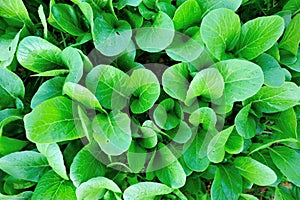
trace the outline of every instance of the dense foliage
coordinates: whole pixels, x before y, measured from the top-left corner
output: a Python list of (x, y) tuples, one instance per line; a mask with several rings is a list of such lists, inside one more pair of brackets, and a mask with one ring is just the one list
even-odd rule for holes
[(246, 200), (274, 198), (278, 200), (300, 199), (300, 144), (299, 139), (300, 105), (300, 53), (299, 49), (300, 33), (300, 0), (294, 0), (227, 0), (116, 0), (51, 0), (47, 2), (39, 0), (0, 0), (0, 198), (9, 200), (76, 199), (96, 200), (101, 199), (185, 199)]

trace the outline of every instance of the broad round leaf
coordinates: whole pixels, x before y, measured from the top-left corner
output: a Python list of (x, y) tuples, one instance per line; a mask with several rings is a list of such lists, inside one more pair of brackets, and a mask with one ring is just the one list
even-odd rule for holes
[(27, 138), (31, 141), (38, 143), (52, 143), (64, 141), (77, 139), (85, 135), (84, 133), (78, 132), (75, 127), (75, 123), (80, 123), (78, 118), (74, 118), (72, 107), (73, 102), (65, 97), (60, 96), (45, 101), (40, 104), (32, 110), (32, 112), (28, 114), (24, 117), (24, 121), (26, 133)]
[(207, 47), (211, 54), (215, 56), (219, 61), (223, 58), (226, 51), (229, 51), (233, 49), (237, 43), (239, 38), (241, 28), (239, 16), (229, 9), (224, 8), (220, 8), (212, 11), (207, 14), (203, 19), (200, 29), (202, 38)]
[(58, 65), (62, 65), (61, 62), (60, 54), (61, 50), (57, 47), (45, 40), (39, 37), (33, 36), (29, 36), (25, 38), (20, 42), (17, 52), (17, 58), (20, 64), (25, 68), (35, 72), (43, 72), (57, 68)]
[(130, 87), (132, 88), (133, 92), (133, 93), (131, 97), (132, 101), (130, 107), (131, 111), (136, 114), (139, 114), (144, 112), (148, 110), (154, 105), (160, 94), (160, 86), (158, 81), (157, 78), (154, 73), (149, 70), (141, 68), (133, 71), (130, 77)]
[(111, 112), (109, 115), (99, 114), (94, 118), (92, 126), (93, 128), (93, 134), (95, 139), (98, 143), (104, 152), (109, 155), (119, 155), (127, 151), (130, 145), (132, 139), (131, 138), (130, 119), (126, 113)]
[(132, 32), (130, 24), (126, 21), (122, 20), (112, 23), (107, 21), (103, 18), (97, 17), (94, 22), (94, 26), (93, 33), (94, 44), (97, 50), (98, 50), (103, 54), (107, 56), (114, 56), (119, 54), (125, 50), (128, 46), (131, 40)]
[(129, 187), (125, 190), (123, 196), (124, 200), (133, 200), (131, 199), (138, 200), (150, 199), (149, 200), (155, 199), (156, 196), (158, 196), (171, 193), (174, 189), (171, 188), (163, 184), (154, 182), (140, 182)]
[(89, 90), (93, 92), (99, 101), (102, 106), (108, 109), (116, 110), (120, 110), (124, 108), (128, 102), (131, 91), (129, 87), (129, 76), (120, 70), (112, 66), (108, 65), (100, 65), (93, 68), (88, 74), (86, 78), (86, 85)]
[(250, 181), (257, 185), (261, 186), (265, 186), (273, 184), (277, 179), (277, 177), (273, 170), (267, 166), (249, 157), (239, 157), (234, 160), (234, 164), (235, 166), (239, 171), (241, 175)]
[(159, 12), (154, 19), (154, 20), (153, 24), (149, 27), (143, 27), (138, 29), (136, 33), (136, 37), (135, 37), (137, 45), (143, 50), (149, 52), (158, 52), (163, 50), (169, 46), (172, 43), (174, 35), (175, 35), (173, 22), (172, 21), (168, 15), (163, 12), (159, 11)]
[(121, 193), (121, 191), (117, 184), (111, 180), (105, 177), (97, 177), (91, 179), (86, 182), (82, 183), (76, 190), (76, 195), (78, 200), (82, 200), (86, 199), (93, 200), (97, 200), (103, 197), (104, 195), (103, 193), (107, 190), (112, 191), (117, 193)]
[(248, 59), (251, 60), (255, 58), (272, 47), (277, 41), (283, 33), (284, 29), (284, 19), (279, 16), (273, 15), (275, 16), (260, 17), (256, 18), (245, 23), (242, 27), (241, 34), (236, 50), (236, 54)]

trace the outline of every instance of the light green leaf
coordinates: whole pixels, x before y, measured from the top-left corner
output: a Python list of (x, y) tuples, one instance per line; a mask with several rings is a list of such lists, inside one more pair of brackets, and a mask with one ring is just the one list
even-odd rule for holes
[(99, 102), (98, 100), (92, 92), (86, 88), (78, 84), (70, 82), (66, 82), (63, 87), (63, 92), (73, 99), (81, 103), (85, 106), (90, 109), (96, 109), (100, 111), (103, 111), (102, 107)]
[(136, 42), (140, 49), (141, 49), (148, 52), (158, 52), (163, 50), (169, 46), (172, 43), (174, 35), (175, 35), (173, 22), (172, 21), (168, 15), (163, 12), (159, 11), (157, 15), (155, 17), (151, 26), (147, 27), (143, 27), (137, 30), (135, 40), (136, 38)]
[(245, 101), (245, 103), (247, 103), (252, 102), (252, 106), (257, 110), (266, 113), (273, 113), (283, 111), (288, 109), (300, 103), (300, 90), (298, 86), (294, 83), (290, 82), (286, 82), (280, 87), (274, 87), (264, 86), (259, 90), (257, 94), (250, 98)]
[(153, 116), (156, 123), (159, 127), (163, 129), (168, 130), (172, 129), (178, 126), (183, 118), (183, 112), (181, 107), (179, 103), (170, 98), (168, 98), (159, 103), (155, 110), (154, 111)]
[(236, 54), (245, 58), (251, 60), (255, 58), (272, 47), (275, 44), (282, 34), (284, 30), (284, 19), (279, 16), (273, 15), (275, 16), (260, 17), (256, 18), (245, 23), (242, 27), (241, 34), (236, 50)]
[(126, 5), (136, 7), (143, 1), (141, 0), (120, 0), (118, 3), (118, 8), (119, 10), (125, 7)]
[(119, 112), (111, 112), (109, 115), (99, 114), (94, 118), (92, 126), (93, 130), (93, 134), (95, 139), (98, 143), (104, 152), (109, 155), (119, 155), (127, 151), (131, 143), (132, 137), (131, 139), (130, 119), (127, 114)]
[(70, 5), (66, 4), (54, 4), (51, 8), (51, 10), (52, 16), (56, 23), (61, 29), (70, 34), (75, 36), (79, 36), (83, 34), (84, 34), (84, 32), (80, 27), (80, 21), (76, 13), (76, 12), (75, 8)]
[(66, 74), (68, 74), (70, 71), (66, 69), (54, 69), (56, 70), (51, 70), (43, 72), (36, 74), (30, 75), (33, 77), (51, 77), (58, 76)]
[(197, 96), (202, 96), (206, 98), (212, 99), (212, 100), (220, 98), (223, 94), (224, 88), (224, 80), (222, 76), (218, 70), (213, 68), (208, 68), (210, 69), (204, 69), (197, 73), (190, 84), (187, 94), (185, 102), (186, 105), (190, 105), (195, 101)]
[(258, 92), (262, 85), (264, 80), (263, 73), (259, 66), (251, 62), (244, 60), (233, 59), (219, 62), (213, 65), (213, 67), (219, 70), (223, 77), (225, 84), (225, 89), (224, 93), (225, 101), (227, 105), (232, 106), (233, 102), (242, 101), (254, 95)]
[(241, 29), (240, 21), (239, 16), (229, 9), (225, 8), (219, 8), (208, 13), (203, 19), (200, 29), (202, 38), (207, 47), (211, 54), (215, 56), (220, 61), (224, 56), (226, 51), (230, 51), (234, 48), (238, 41)]
[(169, 95), (174, 98), (183, 101), (186, 99), (186, 95), (189, 85), (188, 79), (189, 73), (188, 68), (188, 64), (183, 63), (179, 63), (172, 66), (166, 69), (163, 74), (162, 79), (162, 83), (164, 91)]
[(123, 196), (124, 200), (134, 200), (154, 200), (156, 196), (160, 196), (162, 195), (171, 193), (174, 189), (171, 188), (163, 184), (154, 182), (140, 182), (129, 187), (125, 190)]
[(202, 124), (202, 125), (205, 130), (209, 130), (214, 129), (215, 126), (217, 122), (217, 117), (213, 109), (212, 109), (208, 107), (203, 107), (196, 110), (190, 115), (189, 120), (189, 121), (192, 125), (197, 126), (200, 124)]
[(94, 22), (94, 26), (93, 33), (94, 44), (97, 50), (98, 50), (103, 54), (107, 56), (114, 56), (119, 54), (125, 50), (128, 46), (131, 40), (132, 32), (130, 24), (126, 21), (122, 20), (118, 21), (112, 23), (111, 21), (109, 22), (102, 18), (98, 17), (97, 17)]
[(214, 134), (211, 133), (213, 132), (200, 131), (193, 137), (191, 139), (188, 143), (185, 143), (183, 148), (184, 150), (184, 155), (183, 153), (184, 160), (187, 166), (194, 171), (200, 172), (205, 171), (208, 167), (210, 162), (209, 161), (207, 157), (207, 151), (208, 145), (211, 139), (213, 138)]
[(11, 105), (15, 100), (15, 99), (19, 98), (23, 99), (23, 98), (25, 94), (25, 89), (22, 80), (14, 73), (4, 68), (0, 68), (0, 78), (1, 76), (0, 83), (0, 97), (1, 95), (0, 102), (0, 110), (1, 110), (9, 106), (14, 106), (16, 105)]
[(249, 113), (251, 108), (251, 104), (248, 104), (248, 105), (242, 108), (238, 113), (235, 118), (235, 122), (234, 123), (236, 127), (236, 129), (239, 135), (246, 139), (248, 139), (254, 137), (256, 133), (256, 122), (253, 115)]
[(3, 136), (0, 136), (0, 154), (3, 155), (7, 155), (14, 152), (19, 151), (24, 148), (24, 147), (28, 145), (28, 142), (26, 141), (16, 139)]
[(300, 29), (300, 14), (297, 14), (291, 21), (288, 26), (279, 44), (279, 48), (285, 49), (294, 55), (297, 55), (300, 39), (300, 36), (297, 31), (298, 30)]
[[(255, 63), (259, 65), (261, 67), (264, 74), (264, 84), (273, 87), (279, 87), (284, 83), (285, 79), (285, 73), (284, 71), (279, 64), (276, 59), (268, 54), (263, 53), (263, 54), (258, 57), (255, 59)], [(273, 75), (277, 74), (276, 75), (276, 76)]]
[(207, 0), (205, 1), (197, 0), (202, 10), (205, 11), (204, 15), (210, 11), (215, 9), (222, 8), (226, 8), (230, 9), (234, 11), (238, 10), (238, 9), (242, 3), (242, 0), (229, 1), (225, 0)]
[(129, 99), (130, 93), (131, 95), (131, 90), (128, 85), (129, 85), (129, 76), (122, 71), (112, 66), (108, 65), (98, 65), (91, 70), (88, 74), (86, 78), (86, 85), (89, 90), (93, 92), (99, 101), (102, 106), (108, 109), (119, 110), (123, 109), (126, 105)]
[(186, 122), (182, 121), (181, 121), (179, 125), (174, 129), (172, 129), (168, 131), (165, 132), (172, 138), (174, 142), (179, 143), (185, 143), (191, 138), (192, 134), (191, 128), (189, 126)]
[(78, 200), (85, 200), (83, 199), (96, 200), (101, 199), (104, 195), (104, 194), (107, 190), (112, 191), (116, 193), (121, 193), (121, 191), (117, 184), (111, 180), (107, 178), (103, 177), (97, 177), (91, 179), (86, 182), (82, 183), (76, 190), (76, 195)]
[(242, 178), (236, 169), (231, 165), (220, 165), (220, 166), (216, 171), (211, 190), (212, 199), (237, 200), (238, 200), (239, 196), (239, 195), (242, 191), (243, 187), (242, 182)]
[(38, 9), (38, 14), (44, 29), (43, 34), (44, 32), (44, 38), (47, 39), (48, 37), (48, 30), (46, 16), (44, 12), (44, 9), (42, 5), (40, 5)]
[(153, 162), (150, 161), (150, 167), (148, 166), (147, 170), (155, 171), (155, 174), (160, 181), (165, 184), (172, 188), (178, 188), (183, 187), (186, 181), (186, 176), (184, 171), (180, 163), (168, 147), (162, 144), (158, 144), (159, 150), (155, 153)]
[(0, 198), (3, 200), (30, 200), (33, 193), (32, 191), (26, 191), (19, 194), (15, 195), (4, 195), (0, 193)]
[(54, 97), (61, 96), (62, 94), (63, 87), (65, 80), (65, 78), (63, 77), (56, 77), (47, 81), (42, 84), (34, 95), (31, 100), (31, 108), (33, 109), (38, 105), (44, 101), (50, 99)]
[(84, 133), (78, 132), (75, 127), (75, 123), (80, 123), (78, 118), (74, 118), (74, 114), (72, 108), (73, 102), (65, 97), (60, 96), (45, 101), (43, 102), (33, 109), (31, 113), (25, 115), (24, 119), (26, 134), (27, 138), (31, 141), (38, 143), (54, 143), (69, 140), (73, 140), (84, 136)]
[(38, 183), (34, 191), (32, 198), (32, 200), (38, 200), (57, 199), (72, 200), (76, 199), (75, 191), (75, 187), (73, 185), (71, 181), (67, 181), (63, 179), (53, 171), (49, 171), (44, 175)]
[(250, 181), (257, 185), (261, 186), (265, 186), (273, 184), (277, 179), (277, 177), (273, 170), (267, 166), (249, 157), (239, 157), (234, 160), (234, 164), (235, 166), (239, 171), (241, 175)]
[(0, 16), (3, 17), (10, 19), (16, 20), (21, 22), (25, 24), (31, 28), (33, 27), (33, 24), (29, 16), (26, 8), (22, 0), (13, 0), (15, 1), (7, 0), (1, 0), (0, 3)]
[(45, 156), (47, 159), (49, 164), (55, 172), (63, 178), (67, 180), (69, 180), (68, 176), (67, 175), (66, 168), (64, 164), (64, 161), (63, 156), (59, 147), (56, 143), (52, 143), (54, 144), (36, 144), (37, 148), (41, 154)]
[(299, 161), (300, 159), (300, 154), (296, 151), (287, 147), (281, 146), (275, 146), (277, 147), (269, 148), (269, 151), (272, 159), (274, 163), (279, 169), (287, 178), (288, 180), (299, 187), (300, 187), (300, 174), (298, 173), (300, 169)]
[(231, 126), (231, 127), (225, 129), (215, 135), (210, 142), (207, 149), (207, 156), (210, 161), (216, 163), (220, 163), (224, 159), (225, 153), (225, 145), (234, 127), (235, 126)]
[(225, 145), (225, 151), (229, 153), (230, 154), (239, 154), (244, 148), (244, 141), (243, 137), (238, 134), (235, 128), (230, 135)]
[(25, 68), (35, 72), (42, 72), (51, 70), (57, 68), (57, 66), (61, 65), (61, 61), (60, 54), (61, 50), (57, 47), (45, 40), (39, 37), (33, 36), (28, 36), (21, 41), (18, 47), (17, 54), (17, 58), (20, 64)]
[[(144, 167), (146, 163), (147, 153), (147, 151), (140, 146), (140, 142), (137, 142), (133, 140), (131, 144), (129, 150), (128, 148), (127, 159), (128, 163), (131, 170), (135, 173), (137, 173), (141, 171)], [(157, 141), (156, 142), (157, 144)]]
[(282, 186), (277, 186), (275, 190), (275, 193), (274, 200), (293, 200), (295, 199), (292, 195), (288, 189)]
[(178, 30), (185, 29), (190, 27), (193, 25), (197, 25), (200, 23), (202, 14), (200, 7), (196, 0), (188, 0), (179, 6), (175, 12), (173, 19), (175, 29)]
[(101, 155), (100, 154), (100, 150), (97, 144), (93, 143), (92, 143), (80, 150), (74, 158), (70, 168), (70, 178), (75, 186), (77, 187), (84, 182), (88, 181), (92, 178), (100, 176), (104, 176), (106, 171), (105, 166), (101, 163), (99, 159)]
[(157, 144), (158, 139), (157, 138), (157, 134), (154, 129), (151, 128), (146, 126), (145, 123), (144, 123), (142, 127), (140, 127), (141, 134), (141, 138), (139, 139), (139, 143), (142, 147), (147, 148), (152, 148), (156, 146)]
[(154, 105), (158, 98), (160, 94), (160, 85), (155, 74), (151, 71), (147, 69), (140, 68), (133, 71), (130, 77), (130, 88), (132, 89), (133, 93), (131, 98), (132, 100), (130, 107), (131, 111), (135, 114), (139, 114), (144, 112), (150, 109)]
[(258, 198), (253, 195), (247, 194), (241, 194), (239, 200), (260, 200)]
[(69, 74), (66, 78), (66, 82), (71, 82), (78, 83), (82, 77), (83, 73), (83, 69), (84, 65), (83, 60), (80, 54), (80, 51), (76, 49), (71, 47), (66, 47), (61, 53), (61, 57), (63, 64), (69, 68)]
[(32, 151), (23, 151), (21, 152), (15, 152), (0, 158), (0, 169), (7, 173), (8, 174), (15, 177), (15, 178), (36, 182), (38, 182), (40, 178), (45, 172), (49, 170), (49, 166), (47, 160), (42, 154)]

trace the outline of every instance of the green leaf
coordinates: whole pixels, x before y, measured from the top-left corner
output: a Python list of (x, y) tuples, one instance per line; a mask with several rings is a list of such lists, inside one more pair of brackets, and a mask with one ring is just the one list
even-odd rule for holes
[[(146, 163), (147, 153), (147, 151), (140, 146), (140, 142), (136, 142), (133, 140), (131, 144), (129, 150), (128, 148), (127, 159), (128, 163), (131, 170), (135, 173), (137, 173), (141, 171), (144, 167)], [(156, 142), (157, 144), (157, 141)]]
[[(174, 60), (179, 61), (186, 62), (190, 62), (198, 58), (203, 51), (204, 49), (204, 44), (201, 37), (199, 27), (195, 26), (196, 27), (192, 27), (185, 32), (184, 34), (177, 32), (175, 34), (173, 41), (170, 46), (167, 47), (166, 52), (168, 56)], [(191, 31), (191, 35), (189, 32), (187, 31)]]
[(48, 80), (41, 85), (40, 86), (37, 91), (34, 95), (31, 100), (31, 108), (33, 109), (41, 103), (45, 101), (54, 97), (61, 96), (62, 94), (63, 87), (65, 80), (65, 78), (63, 77), (56, 77), (49, 80)]
[(70, 34), (75, 36), (79, 36), (83, 34), (84, 34), (84, 32), (80, 27), (80, 21), (76, 13), (76, 12), (75, 8), (70, 5), (66, 4), (54, 4), (51, 9), (52, 12), (52, 16), (56, 23), (61, 29)]
[(104, 152), (109, 155), (119, 155), (127, 151), (130, 145), (132, 139), (131, 138), (130, 119), (127, 114), (119, 112), (112, 112), (108, 115), (99, 114), (94, 118), (92, 126), (94, 138), (98, 143)]
[(62, 61), (69, 69), (69, 74), (66, 78), (66, 82), (71, 82), (78, 83), (82, 77), (83, 75), (83, 71), (84, 65), (83, 60), (80, 54), (80, 51), (76, 49), (71, 47), (66, 47), (61, 53), (61, 57)]
[(91, 70), (86, 77), (86, 85), (89, 90), (93, 92), (99, 101), (102, 106), (108, 109), (116, 110), (120, 110), (124, 108), (128, 102), (131, 91), (128, 86), (129, 82), (129, 76), (122, 71), (112, 66), (108, 65), (98, 65)]
[(275, 16), (260, 17), (256, 18), (245, 23), (242, 27), (241, 34), (236, 50), (236, 54), (245, 58), (251, 60), (255, 58), (272, 47), (280, 37), (282, 35), (284, 28), (284, 19), (279, 16), (273, 15)]
[(51, 77), (58, 76), (66, 74), (68, 74), (70, 71), (66, 69), (58, 69), (54, 70), (51, 70), (47, 71), (32, 75), (30, 76), (37, 77)]
[(130, 107), (131, 111), (135, 114), (140, 114), (150, 109), (154, 105), (158, 98), (160, 94), (160, 85), (155, 74), (151, 71), (147, 69), (140, 68), (133, 71), (130, 77), (130, 88), (132, 89), (133, 93), (131, 99), (132, 99)]
[(247, 194), (241, 194), (239, 200), (260, 200), (258, 198), (253, 195)]
[(25, 115), (24, 119), (26, 134), (27, 138), (31, 141), (38, 143), (54, 143), (69, 140), (73, 140), (84, 136), (84, 133), (78, 132), (75, 127), (75, 123), (79, 123), (79, 119), (74, 118), (74, 114), (72, 108), (73, 102), (65, 97), (60, 96), (45, 101), (35, 107), (31, 113)]
[(46, 17), (43, 6), (41, 4), (38, 9), (38, 14), (41, 21), (42, 25), (44, 29), (43, 34), (44, 32), (44, 38), (47, 39), (48, 37), (48, 30)]
[(172, 129), (168, 131), (165, 132), (172, 138), (174, 142), (179, 143), (185, 143), (191, 138), (192, 134), (191, 128), (189, 126), (186, 122), (182, 121), (181, 121), (179, 125), (174, 129)]
[(300, 185), (300, 176), (299, 172), (300, 168), (299, 164), (300, 154), (296, 151), (287, 147), (281, 146), (276, 146), (274, 147), (269, 149), (270, 154), (272, 159), (274, 163), (279, 169), (287, 178), (288, 180), (299, 187)]
[(97, 17), (94, 22), (93, 37), (95, 46), (98, 51), (107, 56), (114, 56), (119, 54), (125, 50), (128, 46), (131, 40), (132, 32), (130, 24), (126, 21), (122, 20), (114, 22), (113, 23), (105, 20), (105, 19), (98, 17)]
[(32, 191), (26, 191), (19, 194), (13, 195), (4, 195), (0, 193), (0, 198), (3, 200), (30, 200), (33, 193)]
[(190, 27), (193, 25), (197, 25), (200, 23), (202, 14), (200, 7), (196, 0), (188, 0), (179, 6), (175, 12), (173, 19), (175, 29), (178, 30), (185, 29)]
[(159, 11), (157, 15), (155, 17), (151, 26), (147, 27), (143, 27), (137, 30), (135, 38), (138, 46), (141, 49), (148, 52), (158, 52), (163, 50), (167, 48), (172, 42), (175, 34), (174, 30), (174, 26), (172, 21), (168, 15), (163, 12)]
[(66, 82), (63, 87), (63, 92), (73, 99), (81, 103), (85, 106), (90, 109), (96, 109), (100, 111), (103, 111), (102, 107), (99, 102), (98, 100), (92, 92), (86, 88), (78, 84), (70, 82)]
[(248, 104), (248, 105), (242, 108), (238, 113), (235, 118), (235, 122), (236, 129), (239, 135), (246, 139), (248, 139), (254, 137), (256, 133), (256, 122), (253, 115), (249, 113), (251, 109), (251, 104)]
[(277, 177), (273, 170), (271, 169), (267, 166), (249, 157), (239, 157), (234, 160), (234, 164), (237, 169), (238, 169), (241, 175), (250, 181), (257, 185), (261, 186), (265, 186), (273, 184), (276, 181)]
[(52, 143), (54, 144), (36, 144), (37, 148), (41, 154), (45, 156), (47, 159), (49, 164), (55, 172), (63, 178), (67, 180), (69, 180), (68, 176), (67, 175), (66, 168), (64, 164), (64, 161), (63, 156), (59, 147), (56, 143)]
[(188, 64), (183, 63), (179, 63), (172, 66), (166, 69), (163, 74), (162, 79), (162, 83), (164, 91), (169, 95), (174, 98), (183, 101), (185, 100), (189, 85), (188, 79), (189, 73), (188, 68)]
[(264, 86), (259, 90), (257, 94), (250, 98), (245, 101), (245, 103), (247, 103), (252, 102), (252, 106), (257, 110), (261, 112), (268, 113), (273, 113), (283, 111), (288, 109), (300, 103), (300, 91), (299, 87), (295, 84), (291, 82), (286, 82), (280, 87), (274, 87)]
[(4, 136), (0, 136), (0, 154), (3, 155), (7, 155), (14, 152), (22, 150), (24, 147), (28, 145), (28, 142), (26, 141), (20, 140), (13, 138), (6, 137)]
[(213, 68), (208, 68), (210, 69), (206, 69), (199, 71), (191, 82), (188, 90), (185, 102), (185, 104), (190, 105), (195, 101), (197, 96), (200, 96), (211, 99), (216, 99), (220, 98), (223, 94), (224, 88), (224, 81), (222, 76), (218, 70)]
[(277, 186), (275, 190), (275, 193), (274, 200), (293, 200), (295, 199), (292, 195), (288, 189), (282, 186)]
[[(264, 74), (264, 84), (273, 87), (279, 87), (284, 83), (285, 79), (285, 73), (275, 58), (267, 54), (264, 53), (255, 59), (255, 63), (259, 65), (261, 67)], [(276, 74), (276, 76), (273, 75)]]
[(229, 153), (230, 154), (238, 154), (243, 151), (244, 147), (244, 141), (243, 137), (238, 134), (235, 128), (230, 135), (225, 145), (225, 151)]
[(172, 188), (178, 188), (183, 187), (186, 181), (186, 176), (184, 171), (180, 163), (168, 147), (160, 143), (158, 146), (159, 148), (154, 155), (154, 158), (152, 162), (150, 161), (147, 171), (155, 171), (155, 174), (160, 181), (165, 184)]
[(297, 14), (291, 21), (288, 26), (279, 44), (279, 48), (285, 49), (294, 55), (297, 55), (298, 51), (299, 44), (300, 40), (300, 35), (295, 31), (298, 29), (300, 29), (300, 14)]
[(88, 181), (92, 178), (100, 176), (104, 176), (106, 171), (105, 166), (101, 163), (99, 159), (101, 155), (100, 156), (100, 151), (99, 147), (95, 143), (91, 143), (80, 150), (74, 158), (70, 168), (70, 178), (75, 186), (77, 187), (84, 182)]
[(134, 199), (135, 200), (154, 200), (156, 196), (159, 196), (171, 193), (174, 189), (171, 188), (163, 184), (154, 182), (140, 182), (129, 187), (125, 190), (123, 196), (124, 200), (130, 200)]
[(25, 94), (25, 89), (22, 80), (15, 74), (7, 69), (3, 68), (0, 68), (0, 78), (1, 76), (0, 83), (0, 97), (1, 95), (0, 102), (0, 110), (6, 108), (11, 105), (14, 100), (18, 98), (23, 98)]
[(284, 5), (283, 9), (284, 11), (288, 10), (286, 11), (291, 11), (293, 15), (298, 13), (300, 9), (300, 4), (299, 0), (290, 0)]
[(276, 133), (274, 133), (274, 136), (276, 136), (281, 139), (288, 138), (296, 138), (298, 137), (297, 130), (297, 121), (296, 114), (293, 108), (291, 108), (279, 113), (273, 114), (275, 124), (276, 125), (271, 128), (274, 128), (276, 131)]
[(116, 193), (121, 193), (121, 191), (117, 184), (111, 180), (107, 178), (103, 177), (97, 177), (91, 179), (86, 182), (82, 183), (76, 190), (76, 195), (78, 200), (88, 199), (92, 200), (93, 199), (101, 199), (104, 195), (104, 194), (107, 190), (112, 191)]
[(61, 65), (61, 61), (60, 54), (61, 50), (57, 47), (45, 40), (39, 37), (33, 36), (28, 36), (21, 41), (18, 47), (17, 54), (17, 58), (20, 64), (25, 68), (35, 72), (42, 72), (51, 70), (57, 68), (57, 66)]
[(231, 59), (233, 60), (228, 60), (219, 62), (213, 65), (213, 67), (219, 70), (223, 77), (225, 84), (225, 89), (224, 93), (225, 101), (227, 105), (232, 106), (233, 102), (242, 101), (254, 95), (258, 92), (262, 85), (264, 80), (263, 73), (259, 66), (249, 61), (243, 60)]
[(214, 179), (212, 185), (211, 191), (212, 199), (220, 199), (237, 200), (239, 199), (239, 195), (241, 194), (243, 186), (242, 183), (242, 178), (236, 169), (231, 165), (220, 165), (220, 167), (216, 170)]
[(156, 123), (159, 127), (163, 129), (168, 130), (172, 129), (178, 126), (183, 118), (183, 112), (181, 107), (179, 103), (170, 98), (168, 98), (159, 103), (155, 110), (154, 111), (153, 116)]
[(207, 157), (207, 151), (208, 145), (210, 141), (213, 137), (214, 136), (211, 132), (199, 131), (189, 142), (185, 143), (183, 148), (184, 150), (184, 155), (183, 153), (184, 160), (187, 166), (194, 171), (200, 172), (204, 171), (208, 168), (209, 164), (209, 161)]
[(219, 61), (225, 56), (225, 52), (233, 50), (238, 41), (241, 29), (240, 21), (239, 16), (229, 9), (225, 8), (219, 8), (208, 13), (203, 19), (200, 29), (202, 38), (207, 47), (211, 54), (215, 56)]
[(8, 174), (14, 176), (15, 178), (36, 182), (38, 182), (40, 178), (45, 172), (49, 170), (49, 166), (47, 160), (42, 154), (32, 151), (23, 151), (21, 152), (15, 152), (0, 158), (0, 169), (7, 173)]
[(26, 8), (22, 0), (17, 0), (13, 1), (7, 0), (1, 0), (0, 3), (0, 16), (3, 17), (10, 19), (13, 19), (21, 22), (25, 24), (31, 28), (33, 27), (33, 24), (29, 16)]
[(234, 11), (238, 10), (238, 9), (242, 3), (242, 0), (229, 1), (221, 0), (209, 0), (203, 1), (197, 0), (202, 10), (205, 11), (204, 15), (210, 11), (215, 9), (222, 8), (226, 8), (230, 9)]
[(143, 1), (141, 0), (121, 0), (118, 2), (118, 6), (117, 6), (119, 10), (125, 7), (126, 5), (136, 7)]
[(206, 130), (210, 130), (214, 129), (215, 126), (217, 122), (217, 117), (213, 109), (212, 109), (208, 107), (203, 107), (196, 110), (190, 115), (189, 120), (189, 121), (192, 125), (197, 126), (200, 124), (202, 124), (203, 128)]
[(225, 145), (234, 127), (235, 126), (232, 126), (220, 132), (215, 135), (210, 142), (207, 149), (207, 156), (210, 161), (216, 163), (220, 163), (224, 159), (225, 153)]
[(146, 126), (145, 123), (144, 123), (142, 127), (140, 127), (141, 134), (141, 138), (138, 139), (140, 145), (145, 148), (152, 148), (156, 146), (157, 144), (157, 133), (151, 128)]
[(76, 199), (75, 191), (75, 187), (73, 185), (71, 181), (67, 181), (63, 179), (53, 171), (49, 171), (44, 175), (38, 183), (34, 191), (32, 198), (32, 200), (39, 200), (54, 199), (58, 199), (71, 200)]

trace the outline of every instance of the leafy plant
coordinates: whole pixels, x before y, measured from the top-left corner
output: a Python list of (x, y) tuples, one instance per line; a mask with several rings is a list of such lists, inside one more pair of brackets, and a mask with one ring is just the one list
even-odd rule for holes
[(275, 1), (271, 0), (238, 0), (234, 1), (168, 0), (100, 0), (44, 1), (0, 0), (0, 199), (88, 199), (184, 199), (242, 200), (255, 199), (300, 199), (299, 152), (300, 92), (299, 83), (300, 61), (299, 38), (300, 20), (300, 2), (296, 0)]

